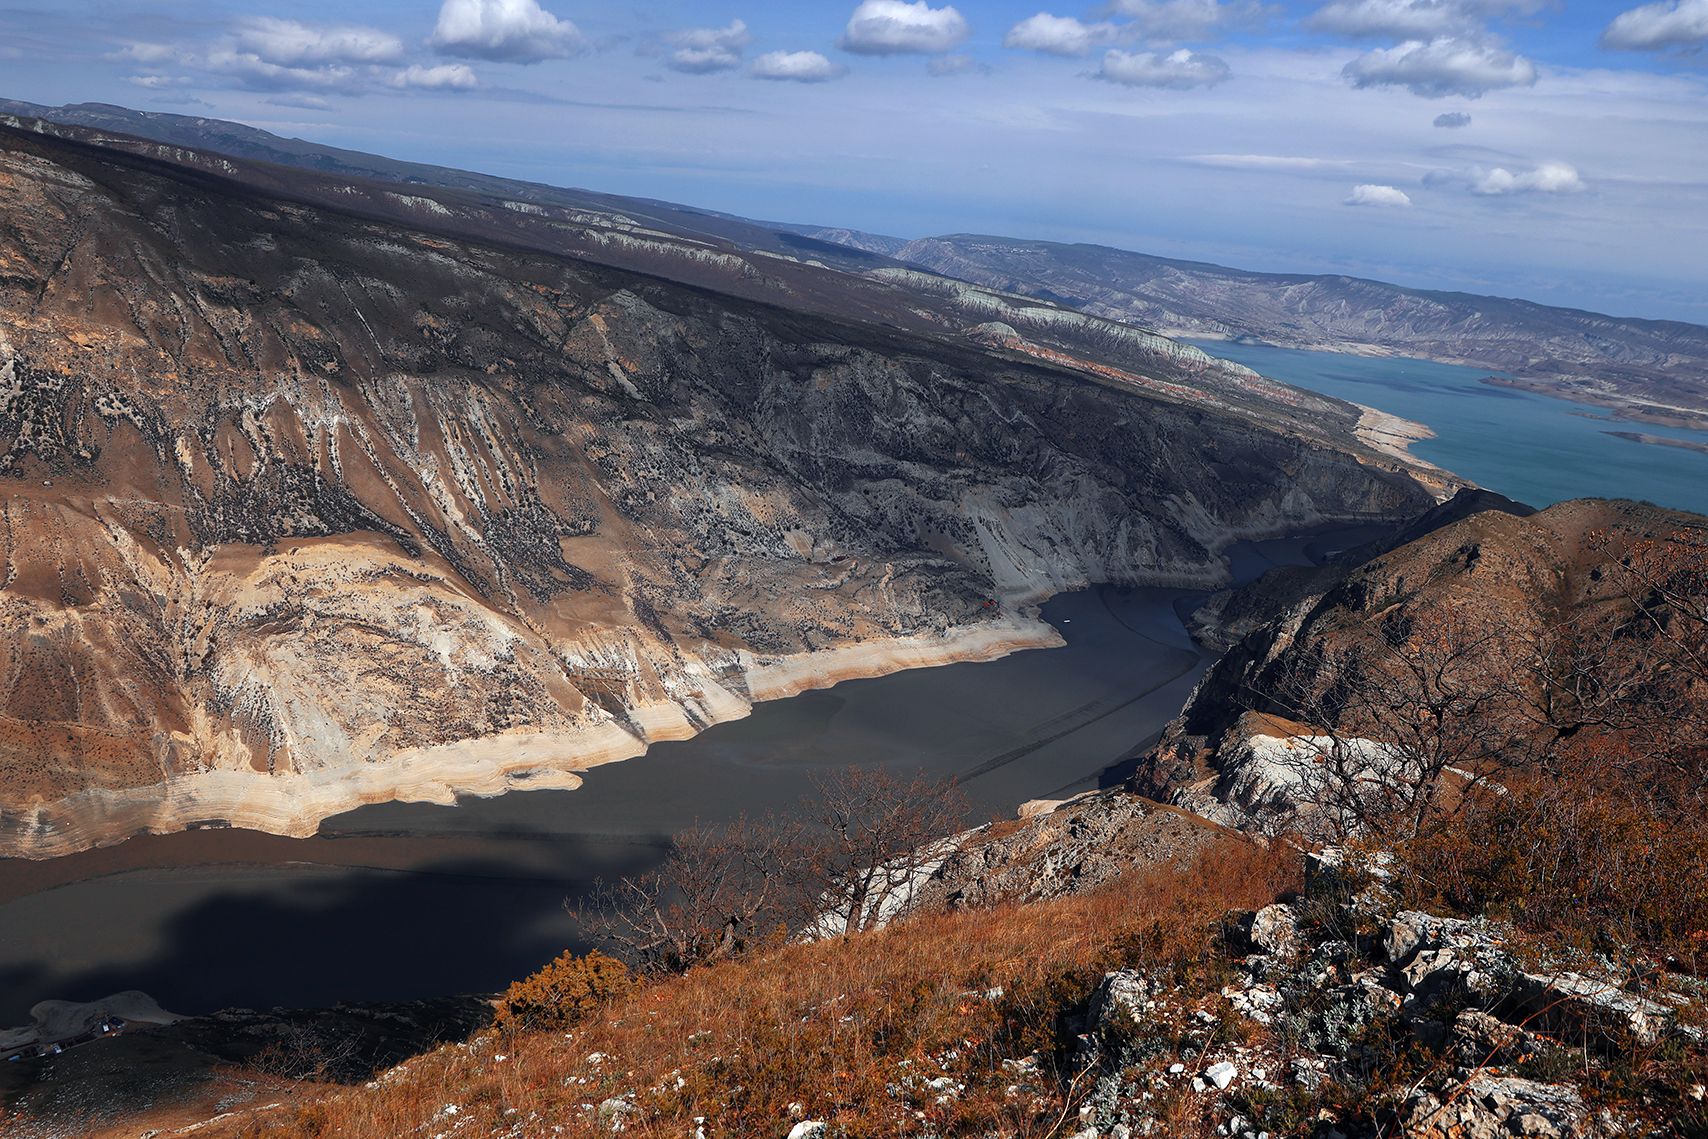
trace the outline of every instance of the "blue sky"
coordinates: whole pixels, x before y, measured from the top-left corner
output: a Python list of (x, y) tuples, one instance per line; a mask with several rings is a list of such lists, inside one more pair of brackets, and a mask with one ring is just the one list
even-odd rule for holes
[(1708, 324), (1708, 0), (1608, 4), (1541, 0), (1110, 0), (1093, 5), (917, 0), (611, 4), (582, 0), (381, 0), (373, 2), (14, 0), (0, 11), (0, 95), (51, 104), (89, 100), (236, 119), (289, 135), (410, 158), (783, 220), (821, 222), (906, 236), (969, 231), (1090, 242), (1276, 271), (1339, 272)]

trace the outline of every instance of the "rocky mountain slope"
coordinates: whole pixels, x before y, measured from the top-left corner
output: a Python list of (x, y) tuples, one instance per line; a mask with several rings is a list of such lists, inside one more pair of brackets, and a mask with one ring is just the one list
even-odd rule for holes
[[(544, 217), (469, 193), (393, 189), (21, 121), (0, 129), (0, 468), (4, 473), (0, 664), (0, 852), (36, 856), (213, 820), (297, 835), (358, 802), (575, 784), (574, 772), (746, 712), (750, 702), (853, 676), (1054, 642), (1025, 606), (1048, 593), (1092, 581), (1210, 584), (1224, 577), (1223, 543), (1332, 520), (1407, 516), (1431, 501), (1404, 464), (1353, 439), (1356, 410), (1267, 383), (1121, 325), (1094, 324), (1101, 360), (986, 327), (992, 311), (916, 306), (899, 288), (792, 262), (754, 288), (795, 296), (788, 310), (570, 256), (615, 241), (610, 218)], [(707, 281), (752, 280), (713, 257)], [(678, 241), (660, 263), (684, 267)]]
[[(1690, 665), (1699, 658), (1701, 569), (1708, 546), (1708, 520), (1644, 504), (1578, 499), (1534, 514), (1504, 501), (1441, 526), (1418, 525), (1391, 547), (1370, 552), (1360, 564), (1306, 574), (1278, 574), (1234, 594), (1211, 622), (1245, 635), (1205, 675), (1183, 711), (1139, 768), (1134, 789), (1232, 826), (1261, 831), (1310, 829), (1327, 753), (1363, 746), (1355, 737), (1374, 722), (1384, 738), (1405, 730), (1404, 719), (1440, 715), (1447, 728), (1478, 718), (1502, 721), (1499, 737), (1453, 739), (1465, 758), (1455, 771), (1482, 759), (1522, 766), (1531, 749), (1606, 730), (1610, 737), (1596, 746), (1607, 762), (1628, 749), (1682, 758), (1702, 745), (1651, 721), (1658, 714), (1687, 732), (1702, 719), (1703, 693)], [(1434, 513), (1448, 518), (1457, 512), (1451, 502)], [(1465, 496), (1466, 502), (1488, 504), (1481, 494)], [(1556, 690), (1541, 700), (1537, 685)]]
[[(1696, 425), (1708, 424), (1708, 328), (1681, 322), (1625, 318), (1488, 296), (1414, 289), (1346, 276), (1259, 273), (1096, 246), (1063, 244), (979, 235), (948, 235), (882, 248), (895, 260), (977, 284), (1062, 303), (1098, 316), (1141, 324), (1177, 336), (1223, 339), (1248, 338), (1285, 347), (1356, 353), (1401, 354), (1495, 369), (1520, 378), (1508, 384), (1618, 409), (1632, 418)], [(807, 231), (830, 240), (846, 240), (841, 231)]]
[(723, 243), (729, 247), (788, 256), (815, 257), (835, 267), (858, 270), (883, 265), (901, 265), (882, 255), (882, 249), (906, 244), (898, 239), (869, 240), (853, 231), (842, 231), (834, 237), (816, 238), (787, 227), (672, 203), (523, 181), (334, 147), (298, 138), (289, 138), (240, 123), (208, 117), (141, 111), (111, 104), (85, 103), (51, 106), (0, 98), (0, 113), (163, 144), (180, 150), (209, 152), (233, 159), (295, 168), (346, 180), (369, 180), (417, 187), (473, 191), (513, 201), (514, 207), (565, 208), (588, 214), (617, 214), (657, 231), (653, 236), (679, 236)]
[(119, 150), (213, 174), (263, 191), (396, 223), (573, 257), (840, 321), (857, 320), (934, 336), (946, 335), (1015, 355), (1097, 369), (1108, 379), (1221, 410), (1285, 418), (1338, 440), (1350, 429), (1369, 446), (1416, 468), (1402, 450), (1415, 425), (1391, 422), (1371, 410), (1267, 380), (1249, 369), (1139, 327), (1090, 315), (1049, 301), (1005, 293), (908, 269), (900, 263), (773, 225), (659, 202), (553, 187), (323, 147), (224, 121), (137, 112), (96, 103), (50, 109), (0, 100), (0, 120), (22, 129)]
[[(177, 1127), (162, 1134), (292, 1139), (317, 1135), (426, 1134), (522, 1139), (560, 1135), (730, 1135), (812, 1139), (879, 1134), (1124, 1139), (1145, 1135), (1341, 1139), (1601, 1139), (1699, 1135), (1703, 1122), (1704, 987), (1700, 980), (1529, 938), (1506, 922), (1408, 907), (1380, 867), (1337, 850), (1307, 857), (1301, 889), (1295, 852), (1269, 852), (1203, 825), (1172, 866), (1146, 865), (1165, 810), (1115, 794), (1077, 800), (1064, 822), (1040, 816), (1008, 838), (1046, 837), (1031, 861), (1061, 888), (1046, 897), (1010, 888), (1018, 862), (1003, 860), (986, 898), (939, 898), (948, 910), (922, 909), (882, 930), (770, 948), (673, 976), (653, 976), (599, 999), (566, 998), (567, 1019), (548, 1028), (502, 1025), (372, 1074), (275, 1091), (252, 1068), (228, 1070), (219, 1103), (207, 1088), (178, 1087), (139, 1108)], [(1077, 888), (1056, 873), (1084, 851), (1055, 838), (1117, 839), (1111, 855), (1128, 866)], [(48, 1080), (19, 1102), (20, 1135), (48, 1139), (72, 1133), (30, 1110), (67, 1091)], [(229, 1021), (238, 1051), (267, 1025), (243, 1014), (172, 1026), (165, 1039), (216, 1033)], [(142, 1055), (159, 1029), (73, 1051), (86, 1068), (119, 1043)], [(339, 1036), (358, 1009), (297, 1019)], [(111, 1110), (80, 1134), (130, 1135)]]

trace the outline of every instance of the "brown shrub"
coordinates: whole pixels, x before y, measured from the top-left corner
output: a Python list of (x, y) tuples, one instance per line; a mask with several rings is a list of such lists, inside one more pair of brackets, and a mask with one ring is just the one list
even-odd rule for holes
[(1415, 905), (1502, 916), (1522, 928), (1573, 944), (1612, 951), (1630, 949), (1699, 964), (1708, 954), (1708, 821), (1694, 812), (1662, 812), (1618, 786), (1584, 774), (1510, 780), (1503, 792), (1477, 795), (1447, 828), (1403, 847), (1404, 882)]
[(579, 957), (567, 951), (528, 978), (512, 984), (500, 1000), (495, 1022), (500, 1028), (539, 1030), (560, 1029), (580, 1021), (592, 1010), (627, 993), (635, 983), (626, 965), (620, 961), (597, 951)]

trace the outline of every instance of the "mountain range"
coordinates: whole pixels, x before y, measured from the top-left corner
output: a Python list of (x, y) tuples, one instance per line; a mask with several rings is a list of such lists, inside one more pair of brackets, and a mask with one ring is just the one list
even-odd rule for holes
[(705, 240), (727, 252), (771, 254), (810, 260), (873, 278), (894, 277), (897, 269), (919, 270), (1181, 337), (1258, 341), (1284, 347), (1358, 353), (1407, 355), (1485, 368), (1502, 374), (1489, 382), (1606, 407), (1623, 418), (1683, 426), (1708, 426), (1708, 327), (1681, 322), (1621, 317), (1490, 296), (1412, 288), (1349, 276), (1262, 273), (1099, 246), (963, 234), (907, 239), (826, 226), (758, 221), (661, 202), (520, 182), (319, 145), (222, 120), (148, 112), (99, 103), (54, 107), (0, 100), (0, 111), (240, 157), (347, 176), (495, 193), (526, 203), (619, 213), (675, 235)]
[(0, 851), (44, 857), (129, 835), (219, 822), (299, 835), (360, 802), (576, 784), (575, 772), (745, 713), (752, 702), (847, 678), (1056, 642), (1034, 603), (1087, 582), (1205, 586), (1225, 580), (1227, 543), (1337, 521), (1405, 518), (1456, 485), (1370, 434), (1361, 408), (1280, 385), (1146, 330), (906, 269), (859, 274), (658, 228), (647, 219), (464, 188), (406, 187), (15, 117), (0, 120), (8, 224), (0, 239), (0, 472), (6, 480), (0, 602), (13, 635), (0, 644)]

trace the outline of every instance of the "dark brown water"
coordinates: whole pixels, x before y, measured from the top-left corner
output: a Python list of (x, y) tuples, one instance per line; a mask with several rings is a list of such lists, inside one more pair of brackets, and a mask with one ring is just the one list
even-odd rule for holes
[[(855, 764), (958, 777), (981, 815), (1007, 817), (1026, 799), (1057, 796), (1118, 779), (1122, 762), (1148, 743), (1176, 712), (1210, 660), (1188, 640), (1176, 611), (1194, 597), (1182, 591), (1102, 588), (1057, 596), (1044, 611), (1068, 644), (989, 662), (910, 671), (759, 705), (746, 720), (716, 726), (690, 740), (656, 745), (643, 757), (593, 770), (580, 790), (518, 793), (446, 807), (394, 804), (366, 808), (328, 820), (314, 839), (294, 840), (234, 830), (140, 837), (119, 846), (42, 863), (0, 861), (0, 1024), (24, 1023), (30, 1006), (42, 999), (90, 1000), (123, 989), (142, 989), (173, 1011), (192, 1013), (232, 1006), (287, 1007), (497, 990), (575, 942), (575, 929), (560, 905), (595, 879), (642, 869), (658, 859), (669, 834), (688, 825), (790, 807), (810, 792), (813, 772)], [(1239, 546), (1231, 557), (1237, 576), (1248, 579), (1273, 563), (1303, 563), (1371, 534), (1362, 531)]]

